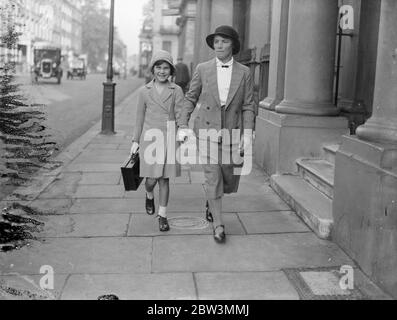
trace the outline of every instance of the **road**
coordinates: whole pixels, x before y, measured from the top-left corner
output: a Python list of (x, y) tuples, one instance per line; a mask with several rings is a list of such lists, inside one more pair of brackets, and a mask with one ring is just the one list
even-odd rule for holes
[[(42, 109), (46, 114), (47, 119), (45, 122), (49, 132), (52, 136), (52, 140), (58, 143), (59, 152), (84, 133), (102, 117), (103, 86), (102, 84), (105, 80), (105, 74), (88, 75), (86, 80), (66, 80), (64, 76), (62, 85), (57, 85), (54, 80), (32, 85), (29, 77), (18, 78), (18, 82), (23, 84), (21, 88), (29, 102), (44, 104)], [(125, 80), (116, 78), (116, 105), (120, 102), (144, 83), (142, 79), (129, 77)]]

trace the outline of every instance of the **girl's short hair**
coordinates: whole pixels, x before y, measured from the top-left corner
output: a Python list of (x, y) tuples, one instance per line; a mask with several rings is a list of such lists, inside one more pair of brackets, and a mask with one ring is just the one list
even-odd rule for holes
[(153, 65), (153, 66), (151, 70), (152, 74), (154, 74), (154, 69), (156, 66), (160, 66), (161, 64), (166, 63), (169, 65), (171, 71), (170, 74), (172, 76), (174, 76), (175, 72), (174, 66), (172, 65), (168, 62), (164, 60), (160, 60), (156, 61)]

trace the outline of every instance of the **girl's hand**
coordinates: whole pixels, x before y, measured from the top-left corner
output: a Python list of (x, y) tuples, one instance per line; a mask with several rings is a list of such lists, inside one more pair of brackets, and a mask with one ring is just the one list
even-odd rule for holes
[(184, 143), (190, 138), (188, 137), (194, 136), (193, 130), (189, 128), (179, 128), (177, 132), (177, 141), (180, 142)]
[(134, 141), (132, 144), (132, 146), (130, 151), (130, 155), (131, 157), (138, 152), (139, 148), (139, 144), (138, 143)]

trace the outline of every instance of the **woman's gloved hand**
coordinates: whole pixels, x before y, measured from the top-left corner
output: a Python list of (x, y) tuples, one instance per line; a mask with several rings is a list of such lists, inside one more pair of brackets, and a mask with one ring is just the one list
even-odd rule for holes
[(245, 130), (245, 131), (240, 141), (239, 150), (241, 156), (244, 156), (244, 154), (248, 154), (250, 150), (252, 154), (252, 146), (254, 138), (254, 136), (253, 132), (249, 130)]

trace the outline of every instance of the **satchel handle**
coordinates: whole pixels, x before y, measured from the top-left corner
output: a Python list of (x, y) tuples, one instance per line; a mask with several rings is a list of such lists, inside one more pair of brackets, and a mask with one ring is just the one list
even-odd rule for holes
[(136, 160), (139, 156), (139, 148), (138, 151), (134, 154), (132, 154), (128, 162), (127, 161), (127, 165), (131, 163), (132, 161), (136, 161)]

